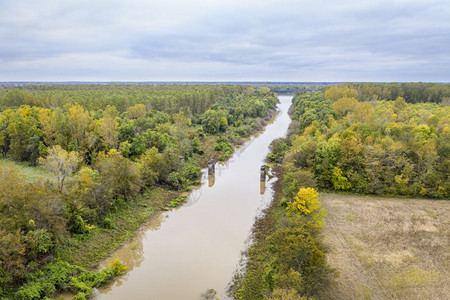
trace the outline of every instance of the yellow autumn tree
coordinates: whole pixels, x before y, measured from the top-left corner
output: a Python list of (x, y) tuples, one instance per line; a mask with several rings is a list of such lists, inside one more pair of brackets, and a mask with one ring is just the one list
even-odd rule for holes
[(147, 111), (146, 105), (142, 104), (137, 104), (133, 106), (130, 106), (127, 110), (127, 117), (130, 119), (136, 119), (144, 117), (146, 115), (146, 111)]
[(335, 101), (341, 98), (357, 98), (358, 96), (358, 91), (346, 85), (341, 85), (337, 86), (333, 86), (326, 89), (325, 93), (325, 97), (328, 99)]
[(89, 124), (92, 122), (93, 118), (88, 110), (86, 110), (79, 104), (77, 103), (73, 105), (66, 105), (67, 114), (66, 125), (71, 138), (70, 149), (78, 150), (83, 147), (84, 140), (88, 131)]
[(354, 98), (343, 97), (333, 103), (333, 109), (338, 115), (343, 116), (350, 112), (355, 112), (359, 102)]
[(321, 203), (318, 198), (319, 194), (314, 188), (307, 187), (309, 188), (300, 188), (297, 194), (294, 198), (294, 201), (288, 203), (286, 208), (288, 216), (301, 215), (310, 217), (319, 227), (323, 224), (323, 219), (325, 215), (325, 211), (321, 207)]

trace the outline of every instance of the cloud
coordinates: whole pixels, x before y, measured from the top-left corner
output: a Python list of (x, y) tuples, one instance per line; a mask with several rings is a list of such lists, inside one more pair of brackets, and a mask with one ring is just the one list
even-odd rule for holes
[(160, 1), (50, 1), (0, 1), (0, 47), (0, 80), (212, 80), (367, 81), (450, 81), (450, 8), (446, 1), (404, 0), (378, 1), (296, 1), (290, 0), (266, 1), (206, 0), (178, 1), (174, 0)]

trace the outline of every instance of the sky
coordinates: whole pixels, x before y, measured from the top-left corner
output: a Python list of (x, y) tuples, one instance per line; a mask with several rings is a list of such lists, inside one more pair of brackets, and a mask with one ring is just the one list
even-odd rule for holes
[(400, 81), (450, 82), (450, 3), (446, 0), (317, 0), (313, 1), (295, 0), (159, 0), (79, 0), (75, 1), (57, 0), (0, 0), (0, 81), (306, 81), (310, 82), (375, 81), (389, 82)]

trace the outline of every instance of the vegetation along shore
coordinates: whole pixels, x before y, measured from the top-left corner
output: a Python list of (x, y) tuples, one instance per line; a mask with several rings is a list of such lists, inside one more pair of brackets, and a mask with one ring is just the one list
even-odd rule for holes
[(126, 267), (116, 260), (109, 269), (96, 273), (85, 270), (133, 235), (134, 231), (150, 217), (171, 206), (194, 185), (199, 183), (201, 169), (208, 159), (225, 160), (232, 154), (234, 146), (239, 144), (252, 134), (262, 129), (273, 114), (278, 100), (269, 89), (227, 85), (164, 86), (104, 85), (28, 85), (23, 87), (5, 87), (0, 90), (0, 147), (3, 158), (0, 162), (0, 205), (1, 221), (0, 258), (0, 294), (3, 298), (34, 299), (53, 296), (57, 291), (68, 290), (74, 292), (78, 300), (87, 297), (95, 287), (124, 272)]

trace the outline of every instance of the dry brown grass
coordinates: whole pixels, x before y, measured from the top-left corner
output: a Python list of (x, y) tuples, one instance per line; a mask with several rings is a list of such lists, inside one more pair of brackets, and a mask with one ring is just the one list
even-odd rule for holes
[(329, 194), (324, 193), (320, 196), (327, 213), (326, 224), (324, 228), (324, 238), (330, 249), (328, 256), (331, 266), (337, 269), (340, 274), (329, 294), (329, 299), (450, 299), (450, 200), (402, 199)]

